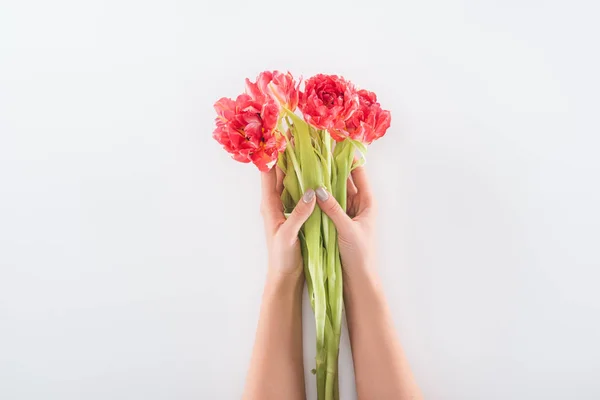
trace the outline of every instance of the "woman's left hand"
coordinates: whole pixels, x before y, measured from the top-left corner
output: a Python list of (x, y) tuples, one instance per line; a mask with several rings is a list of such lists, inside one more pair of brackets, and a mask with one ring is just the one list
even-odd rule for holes
[(262, 173), (262, 194), (261, 211), (264, 222), (269, 259), (269, 274), (275, 277), (302, 277), (303, 267), (300, 244), (298, 234), (302, 226), (311, 214), (315, 206), (315, 192), (311, 188), (305, 192), (287, 220), (284, 215), (282, 202), (280, 197), (283, 189), (283, 172), (275, 166), (271, 171)]

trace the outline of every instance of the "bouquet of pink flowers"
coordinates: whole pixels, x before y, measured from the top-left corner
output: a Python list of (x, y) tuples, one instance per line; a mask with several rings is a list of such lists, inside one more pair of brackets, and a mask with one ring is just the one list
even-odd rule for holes
[[(391, 124), (390, 112), (382, 109), (375, 94), (366, 90), (359, 90), (350, 82), (339, 76), (319, 74), (305, 81), (303, 89), (290, 73), (264, 71), (259, 75), (255, 83), (246, 78), (246, 90), (235, 99), (222, 98), (214, 104), (218, 115), (213, 136), (236, 161), (255, 164), (260, 171), (268, 171), (276, 165), (285, 173), (283, 192), (281, 198), (286, 213), (291, 212), (305, 191), (323, 186), (334, 195), (341, 206), (346, 210), (347, 184), (351, 170), (365, 162), (366, 145), (383, 136)], [(317, 390), (319, 399), (339, 399), (337, 370), (343, 306), (342, 271), (335, 225), (317, 206), (302, 228), (299, 237), (301, 243), (305, 275), (310, 301), (315, 314), (317, 343), (316, 362)], [(302, 116), (296, 113), (298, 108)]]

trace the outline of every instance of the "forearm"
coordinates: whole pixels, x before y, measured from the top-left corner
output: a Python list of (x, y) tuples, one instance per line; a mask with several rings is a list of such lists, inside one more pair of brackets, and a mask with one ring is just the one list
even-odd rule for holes
[(374, 273), (365, 273), (364, 276), (347, 278), (344, 287), (345, 306), (355, 368), (355, 374), (358, 397), (365, 400), (376, 399), (386, 400), (423, 399), (420, 391), (415, 381), (394, 328), (392, 320), (379, 278)]
[(249, 369), (244, 396), (244, 400), (299, 399), (305, 399), (302, 344), (302, 299), (303, 279), (299, 276), (286, 276), (270, 274), (265, 285), (253, 353)]

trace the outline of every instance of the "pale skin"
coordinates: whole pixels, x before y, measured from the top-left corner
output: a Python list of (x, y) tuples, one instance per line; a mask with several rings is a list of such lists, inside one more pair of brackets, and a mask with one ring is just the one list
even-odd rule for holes
[(262, 194), (261, 211), (264, 219), (269, 265), (254, 347), (243, 398), (247, 400), (298, 400), (306, 398), (304, 380), (302, 338), (302, 294), (304, 279), (298, 232), (317, 204), (329, 216), (336, 226), (344, 276), (344, 302), (353, 356), (357, 395), (360, 400), (421, 400), (423, 397), (416, 383), (396, 332), (376, 268), (375, 243), (375, 204), (364, 167), (354, 169), (348, 183), (347, 213), (343, 211), (337, 201), (323, 188), (307, 190), (290, 217), (286, 221), (279, 196), (283, 188), (281, 172), (275, 169), (262, 174)]

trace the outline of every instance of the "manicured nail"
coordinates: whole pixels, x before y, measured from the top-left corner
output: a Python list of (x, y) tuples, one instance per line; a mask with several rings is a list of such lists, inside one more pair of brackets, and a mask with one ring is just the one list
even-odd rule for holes
[(316, 194), (319, 200), (324, 201), (325, 201), (329, 198), (329, 194), (325, 188), (321, 187), (320, 187), (316, 189)]
[(315, 195), (315, 191), (311, 189), (310, 189), (306, 191), (303, 196), (303, 201), (306, 203), (310, 203), (313, 199)]

